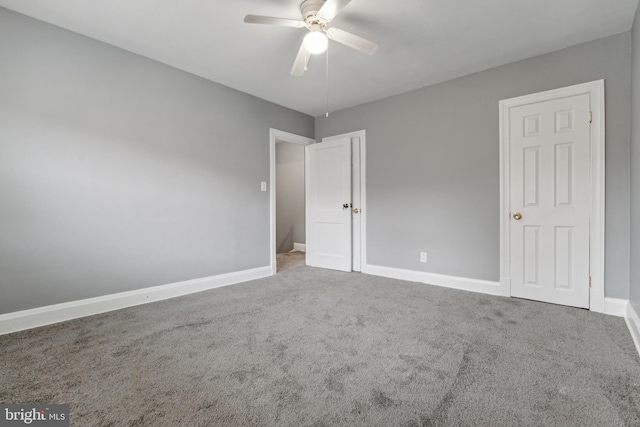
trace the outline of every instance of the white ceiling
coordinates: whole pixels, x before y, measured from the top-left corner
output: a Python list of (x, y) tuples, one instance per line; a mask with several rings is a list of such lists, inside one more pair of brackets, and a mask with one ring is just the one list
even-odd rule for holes
[[(632, 24), (638, 0), (354, 0), (329, 24), (379, 43), (379, 49), (374, 55), (368, 56), (330, 41), (330, 89), (329, 112), (394, 95), (482, 70), (629, 30)], [(306, 29), (244, 24), (244, 15), (251, 14), (300, 19), (299, 0), (0, 0), (1, 6), (122, 48), (236, 89), (313, 116), (324, 114), (326, 108), (324, 55), (312, 57), (304, 77), (291, 77), (289, 72)]]

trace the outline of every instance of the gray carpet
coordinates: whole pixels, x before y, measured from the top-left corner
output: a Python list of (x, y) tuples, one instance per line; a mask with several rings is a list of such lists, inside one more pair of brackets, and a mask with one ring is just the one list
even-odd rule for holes
[(623, 319), (581, 310), (516, 299), (501, 298), (388, 279), (311, 268), (300, 265), (269, 278), (0, 337), (0, 402), (70, 403), (74, 426), (493, 426), (640, 426), (640, 362)]

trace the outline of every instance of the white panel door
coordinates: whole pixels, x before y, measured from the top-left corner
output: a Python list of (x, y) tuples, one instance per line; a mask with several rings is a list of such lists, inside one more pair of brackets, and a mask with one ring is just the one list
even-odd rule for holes
[(510, 161), (511, 215), (510, 236), (511, 292), (512, 296), (584, 308), (589, 308), (589, 241), (590, 165), (590, 99), (588, 94), (580, 95), (520, 106), (510, 109)]
[(308, 166), (306, 170), (309, 191), (307, 195), (308, 204), (309, 232), (307, 250), (308, 264), (312, 266), (352, 272), (351, 216), (351, 138), (345, 138), (312, 145), (307, 147), (308, 153)]

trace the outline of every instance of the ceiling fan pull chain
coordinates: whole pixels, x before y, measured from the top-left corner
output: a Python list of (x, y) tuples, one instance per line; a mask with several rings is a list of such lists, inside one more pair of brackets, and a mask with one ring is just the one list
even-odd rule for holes
[(329, 117), (329, 65), (329, 49), (327, 46), (326, 55), (326, 117)]

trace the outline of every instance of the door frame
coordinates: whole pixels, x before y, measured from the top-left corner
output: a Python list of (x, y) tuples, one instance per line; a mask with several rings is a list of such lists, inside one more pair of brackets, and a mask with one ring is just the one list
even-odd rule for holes
[(590, 156), (590, 173), (591, 177), (590, 188), (590, 275), (591, 279), (590, 296), (590, 310), (604, 313), (605, 309), (604, 277), (605, 223), (605, 112), (604, 79), (591, 82), (499, 101), (500, 190), (500, 279), (501, 295), (510, 297), (511, 293), (510, 260), (511, 262), (510, 233), (510, 126), (509, 117), (511, 108), (560, 98), (586, 94), (590, 95), (590, 105), (592, 116), (590, 135), (591, 139)]
[[(313, 139), (272, 128), (270, 128), (269, 149), (270, 166), (269, 167), (270, 173), (269, 184), (270, 192), (269, 196), (270, 200), (270, 261), (271, 275), (277, 274), (276, 247), (276, 156), (276, 144), (279, 142), (286, 142), (307, 146), (317, 142)], [(306, 206), (306, 192), (307, 188), (305, 182), (305, 208)], [(305, 151), (305, 168), (306, 166), (306, 149)], [(305, 232), (307, 235), (307, 227), (305, 223)]]
[[(353, 245), (357, 243), (360, 247), (360, 272), (365, 268), (366, 264), (366, 216), (367, 212), (366, 203), (366, 130), (361, 130), (323, 138), (321, 142), (326, 142), (339, 139), (348, 138), (359, 138), (360, 142), (359, 160), (360, 196), (360, 211), (358, 215), (360, 218), (360, 237), (359, 242), (354, 242), (352, 229), (352, 258), (353, 256)], [(306, 220), (307, 227), (310, 222)], [(306, 208), (307, 215), (310, 211)], [(352, 263), (352, 272), (353, 270), (353, 261)], [(352, 198), (353, 201), (353, 193)]]

